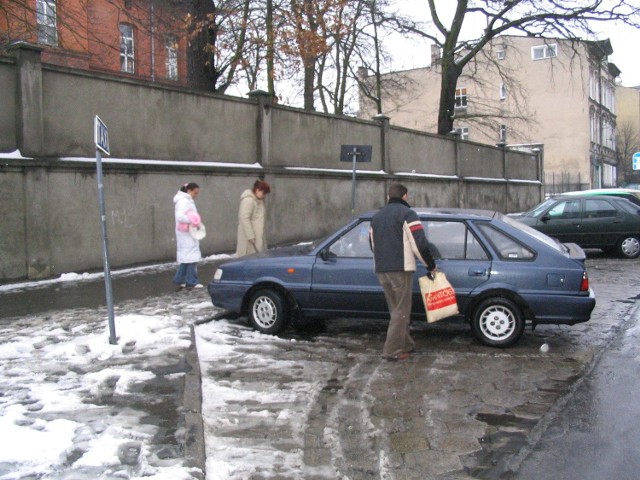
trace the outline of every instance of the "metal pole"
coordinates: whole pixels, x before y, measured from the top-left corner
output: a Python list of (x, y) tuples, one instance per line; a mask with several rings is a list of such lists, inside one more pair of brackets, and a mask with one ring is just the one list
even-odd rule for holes
[(352, 153), (352, 195), (351, 204), (352, 216), (355, 216), (355, 199), (356, 177), (356, 159), (358, 152), (356, 147), (354, 147)]
[(102, 234), (102, 248), (106, 296), (108, 313), (109, 333), (109, 343), (113, 345), (117, 344), (115, 329), (113, 301), (111, 279), (108, 250), (108, 241), (107, 236), (105, 206), (103, 190), (102, 157), (100, 150), (96, 149), (96, 162), (98, 189), (99, 205)]

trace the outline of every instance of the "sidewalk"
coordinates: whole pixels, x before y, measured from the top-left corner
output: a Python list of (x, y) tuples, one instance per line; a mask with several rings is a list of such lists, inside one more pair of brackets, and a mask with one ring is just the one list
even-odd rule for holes
[[(0, 310), (0, 318), (17, 317), (49, 311), (73, 308), (95, 308), (106, 305), (105, 286), (102, 271), (91, 274), (65, 274), (61, 278), (42, 281), (30, 281), (0, 286), (0, 299), (2, 306)], [(129, 300), (142, 299), (171, 291), (174, 287), (171, 282), (176, 267), (174, 263), (162, 264), (126, 269), (117, 269), (112, 271), (112, 285), (114, 304)], [(199, 278), (205, 286), (212, 278), (218, 264), (230, 258), (229, 254), (209, 257), (198, 265)]]
[[(194, 323), (210, 321), (215, 313), (206, 289), (174, 292), (171, 282), (174, 266), (169, 265), (130, 273), (113, 273), (116, 345), (110, 345), (103, 279), (4, 286), (0, 293), (0, 392), (0, 480), (31, 478), (79, 480), (93, 478), (120, 479), (187, 480), (204, 478), (204, 442), (202, 430), (200, 372), (193, 332)], [(220, 259), (199, 265), (199, 275), (203, 284), (208, 283)]]

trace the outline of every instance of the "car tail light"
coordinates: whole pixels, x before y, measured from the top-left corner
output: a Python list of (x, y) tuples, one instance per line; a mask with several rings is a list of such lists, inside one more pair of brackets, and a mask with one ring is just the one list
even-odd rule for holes
[(589, 291), (589, 282), (588, 275), (586, 271), (584, 271), (583, 274), (583, 276), (580, 287), (580, 291)]

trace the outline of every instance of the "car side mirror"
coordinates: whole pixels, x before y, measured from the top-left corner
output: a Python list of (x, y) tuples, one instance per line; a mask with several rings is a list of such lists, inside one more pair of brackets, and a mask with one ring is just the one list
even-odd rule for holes
[(551, 217), (547, 215), (545, 215), (540, 218), (540, 220), (544, 223), (545, 223), (551, 219)]
[(335, 258), (335, 254), (331, 253), (329, 249), (330, 248), (324, 248), (319, 254), (321, 259), (326, 262), (327, 260), (328, 262), (331, 258)]

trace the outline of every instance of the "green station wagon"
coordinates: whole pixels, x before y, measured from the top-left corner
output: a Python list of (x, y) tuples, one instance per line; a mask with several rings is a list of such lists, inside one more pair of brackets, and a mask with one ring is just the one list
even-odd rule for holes
[(640, 254), (640, 206), (620, 197), (588, 194), (581, 195), (571, 194), (549, 198), (529, 211), (511, 217), (563, 242), (573, 242), (584, 248), (598, 248), (607, 251), (616, 251), (621, 258), (637, 258)]

